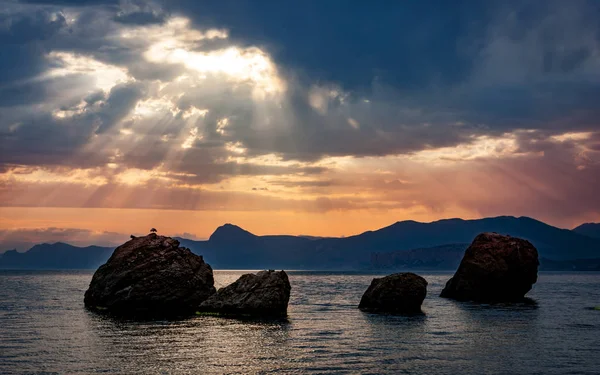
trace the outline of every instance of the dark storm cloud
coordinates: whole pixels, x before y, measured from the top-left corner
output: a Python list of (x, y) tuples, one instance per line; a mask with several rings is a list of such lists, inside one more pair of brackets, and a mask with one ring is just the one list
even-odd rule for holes
[[(371, 95), (375, 84), (390, 86), (395, 92), (393, 99), (411, 98), (412, 106), (451, 113), (456, 121), (490, 124), (508, 130), (517, 127), (542, 127), (573, 112), (588, 111), (586, 118), (599, 115), (592, 100), (599, 87), (598, 46), (600, 39), (600, 3), (593, 1), (524, 1), (455, 2), (429, 1), (414, 3), (393, 2), (374, 4), (340, 1), (308, 1), (291, 3), (274, 1), (253, 2), (232, 0), (216, 2), (177, 1), (166, 4), (173, 12), (179, 11), (195, 20), (197, 25), (212, 25), (229, 28), (231, 38), (250, 45), (264, 45), (280, 65), (296, 71), (309, 82), (335, 82), (346, 90)], [(563, 126), (579, 126), (566, 122)]]
[(138, 84), (119, 84), (111, 89), (110, 93), (104, 105), (101, 110), (94, 114), (98, 119), (100, 124), (95, 133), (100, 134), (106, 132), (112, 128), (129, 113), (143, 95), (143, 86)]
[(373, 3), (336, 0), (326, 2), (313, 0), (298, 2), (227, 0), (215, 2), (177, 1), (164, 3), (167, 8), (190, 15), (199, 26), (211, 25), (230, 28), (232, 38), (251, 45), (263, 45), (267, 47), (279, 63), (304, 73), (313, 81), (342, 82), (347, 89), (369, 86), (375, 77), (408, 88), (421, 87), (430, 83), (458, 83), (468, 75), (471, 61), (460, 56), (457, 46), (466, 34), (482, 32), (491, 16), (487, 3), (467, 1), (449, 3), (445, 1), (401, 2), (387, 2)]
[[(80, 148), (88, 143), (95, 133), (103, 133), (109, 130), (130, 111), (141, 94), (142, 88), (136, 84), (124, 84), (113, 87), (105, 101), (99, 105), (95, 105), (101, 98), (98, 93), (93, 93), (91, 98), (81, 113), (69, 118), (58, 118), (48, 113), (22, 113), (11, 121), (10, 114), (1, 115), (5, 120), (0, 126), (0, 160), (3, 164), (26, 165), (43, 165), (50, 166), (65, 165), (83, 167), (93, 167), (106, 164), (107, 160), (100, 150), (84, 158)], [(71, 109), (67, 106), (60, 109), (66, 110)]]
[[(2, 49), (0, 57), (0, 103), (10, 102), (11, 97), (18, 93), (19, 87), (17, 83), (22, 80), (33, 77), (47, 69), (47, 63), (43, 56), (45, 50), (44, 43), (65, 27), (66, 23), (64, 16), (58, 12), (43, 10), (38, 10), (33, 12), (19, 13), (0, 12), (0, 45)], [(24, 91), (29, 91), (30, 87), (24, 87)]]
[(130, 25), (143, 25), (160, 24), (165, 21), (168, 14), (162, 11), (160, 7), (151, 2), (138, 0), (135, 0), (127, 2), (121, 2), (122, 8), (113, 19), (117, 22)]
[(46, 5), (71, 6), (77, 6), (100, 5), (118, 5), (122, 0), (26, 0), (20, 2), (24, 3)]
[(143, 25), (154, 24), (159, 24), (165, 21), (165, 14), (158, 14), (151, 12), (137, 11), (139, 12), (120, 13), (115, 17), (115, 21), (125, 24)]
[[(240, 144), (247, 157), (274, 153), (286, 160), (316, 161), (326, 156), (378, 156), (403, 154), (473, 142), (478, 136), (499, 137), (519, 129), (534, 129), (536, 133), (519, 133), (521, 150), (528, 151), (555, 147), (549, 137), (567, 132), (597, 132), (600, 110), (595, 100), (600, 93), (600, 44), (599, 3), (590, 1), (509, 2), (433, 1), (416, 3), (394, 2), (372, 4), (342, 1), (311, 1), (297, 2), (228, 0), (216, 2), (176, 1), (150, 3), (138, 1), (122, 2), (117, 7), (108, 2), (46, 2), (42, 7), (13, 6), (0, 17), (0, 39), (3, 49), (0, 65), (0, 164), (46, 165), (51, 164), (102, 166), (109, 161), (147, 170), (163, 163), (174, 171), (192, 174), (192, 181), (219, 181), (224, 175), (276, 173), (270, 168), (227, 162), (227, 144)], [(146, 38), (123, 39), (122, 32), (140, 26), (164, 25), (170, 15), (189, 17), (200, 31), (212, 27), (228, 30), (229, 38), (189, 41), (189, 51), (212, 51), (229, 46), (259, 46), (271, 55), (288, 86), (281, 101), (255, 101), (251, 82), (234, 82), (219, 74), (208, 74), (202, 85), (173, 82), (186, 69), (185, 62), (149, 62), (144, 56), (148, 46)], [(108, 93), (98, 92), (78, 74), (49, 79), (33, 79), (55, 64), (47, 56), (52, 50), (87, 56), (125, 70), (137, 82), (116, 84)], [(209, 111), (192, 126), (166, 110), (149, 119), (127, 119), (140, 101), (180, 92), (176, 105), (180, 113), (192, 107)], [(75, 115), (61, 120), (51, 114), (55, 109), (75, 110), (82, 99), (86, 106)], [(199, 134), (185, 150), (180, 146), (194, 127)], [(122, 139), (119, 130), (131, 130), (132, 138)], [(225, 117), (230, 122), (224, 132), (218, 125)], [(67, 93), (69, 100), (54, 104), (53, 100)], [(158, 89), (152, 80), (160, 80), (168, 86)], [(537, 137), (535, 145), (524, 137)]]
[(91, 104), (92, 105), (96, 103), (97, 102), (104, 100), (105, 96), (103, 91), (99, 90), (101, 91), (98, 91), (91, 93), (84, 98), (84, 100), (87, 104)]
[(83, 121), (77, 124), (66, 123), (47, 115), (33, 116), (9, 129), (4, 130), (0, 138), (0, 159), (3, 164), (26, 165), (69, 165), (69, 161), (74, 159), (77, 150), (87, 142), (93, 133), (93, 123)]

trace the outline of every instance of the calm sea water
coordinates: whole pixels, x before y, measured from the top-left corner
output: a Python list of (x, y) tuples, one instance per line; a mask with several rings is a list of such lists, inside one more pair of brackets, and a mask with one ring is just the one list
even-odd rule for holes
[[(355, 308), (374, 275), (342, 273), (290, 272), (292, 290), (288, 322), (257, 322), (211, 317), (196, 317), (186, 320), (141, 322), (116, 320), (98, 316), (83, 309), (83, 296), (93, 272), (34, 272), (0, 271), (0, 373), (55, 373), (66, 374), (89, 373), (188, 373), (193, 374), (222, 373), (288, 373), (535, 374), (600, 374), (600, 312), (592, 308), (600, 304), (600, 274), (574, 274), (542, 273), (530, 296), (538, 303), (533, 306), (492, 306), (455, 302), (437, 297), (450, 273), (420, 273), (429, 281), (428, 294), (423, 306), (425, 315), (421, 317), (380, 316), (363, 313)], [(225, 286), (244, 272), (217, 271), (215, 275), (217, 287)]]

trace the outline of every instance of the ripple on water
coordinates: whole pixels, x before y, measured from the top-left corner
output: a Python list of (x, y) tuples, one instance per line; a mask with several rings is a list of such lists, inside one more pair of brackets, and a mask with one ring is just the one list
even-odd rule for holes
[[(238, 320), (206, 316), (180, 320), (132, 321), (107, 318), (90, 313), (83, 308), (82, 296), (90, 281), (92, 272), (0, 272), (0, 373), (165, 373), (363, 373), (479, 374), (483, 373), (596, 374), (600, 364), (600, 346), (596, 345), (600, 328), (598, 310), (593, 310), (600, 300), (600, 274), (542, 274), (530, 294), (534, 303), (503, 305), (480, 305), (441, 299), (438, 295), (451, 273), (421, 273), (429, 282), (428, 296), (423, 305), (424, 315), (409, 317), (365, 313), (357, 309), (358, 302), (375, 275), (335, 273), (289, 272), (292, 289), (288, 320), (282, 321)], [(241, 272), (216, 271), (215, 278), (217, 286), (224, 286), (238, 278)]]

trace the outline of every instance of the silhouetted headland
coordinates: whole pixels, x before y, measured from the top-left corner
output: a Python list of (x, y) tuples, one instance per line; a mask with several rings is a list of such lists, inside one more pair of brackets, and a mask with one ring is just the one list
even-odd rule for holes
[[(468, 245), (479, 233), (492, 232), (526, 239), (536, 247), (539, 253), (541, 270), (600, 270), (600, 238), (594, 238), (574, 230), (560, 229), (530, 218), (501, 217), (472, 220), (450, 219), (427, 223), (408, 221), (399, 222), (387, 227), (344, 238), (318, 238), (302, 236), (274, 235), (255, 235), (235, 225), (227, 224), (220, 227), (206, 241), (199, 241), (177, 238), (183, 246), (200, 255), (216, 269), (266, 269), (357, 270), (456, 270)], [(0, 256), (0, 269), (96, 268), (108, 260), (113, 248), (88, 247), (81, 248), (62, 243), (34, 246), (29, 252), (21, 253), (12, 250)]]

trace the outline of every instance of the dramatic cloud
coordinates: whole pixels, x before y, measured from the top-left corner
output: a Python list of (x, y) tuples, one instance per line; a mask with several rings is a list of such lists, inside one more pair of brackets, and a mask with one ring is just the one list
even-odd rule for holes
[(389, 222), (415, 214), (428, 218), (508, 214), (529, 215), (568, 227), (580, 220), (596, 221), (600, 214), (600, 200), (593, 190), (600, 178), (600, 111), (596, 99), (600, 94), (600, 5), (595, 1), (499, 2), (472, 2), (375, 5), (319, 2), (231, 1), (218, 2), (178, 1), (49, 1), (5, 3), (0, 19), (0, 207), (115, 208), (248, 212), (352, 212), (375, 211), (389, 216)]

